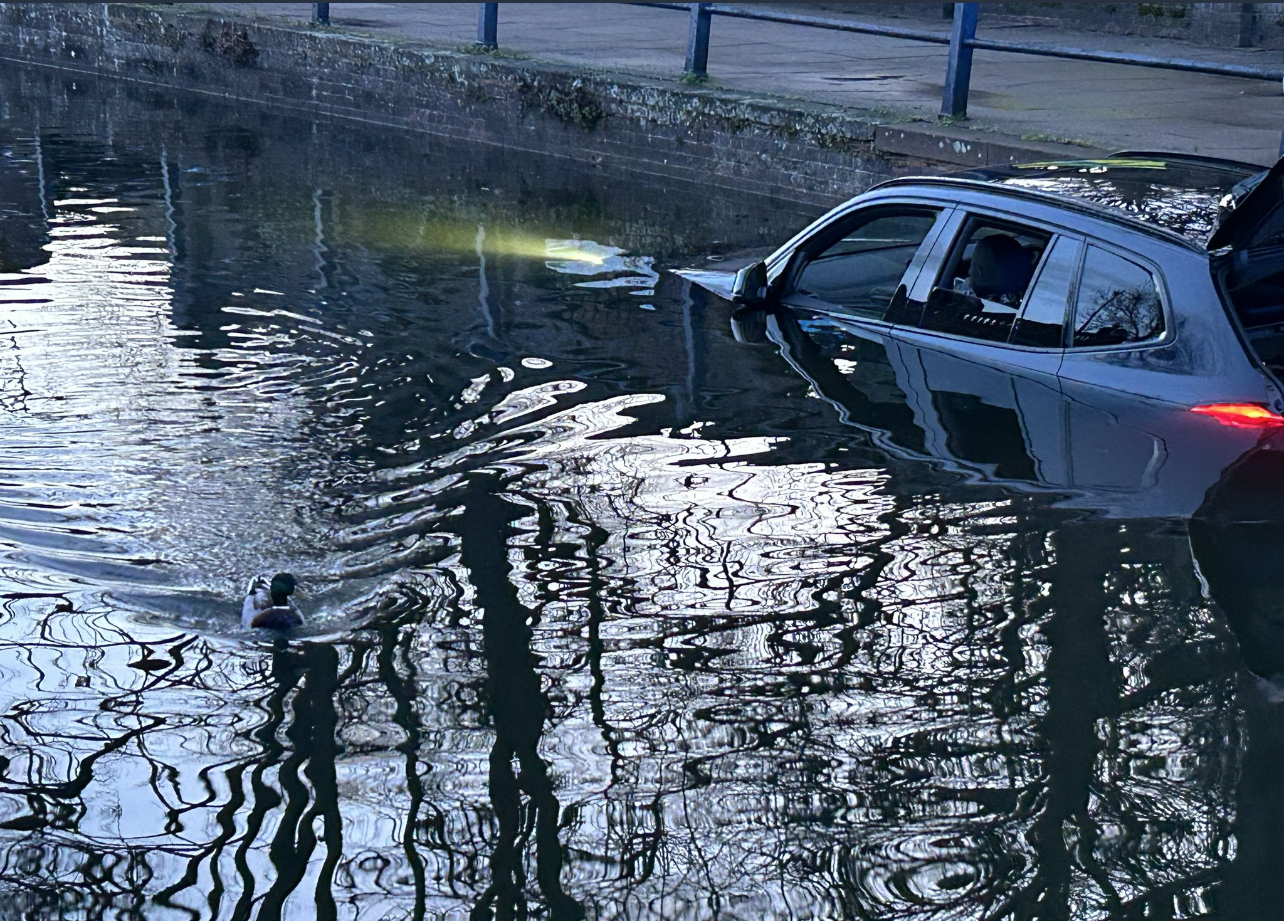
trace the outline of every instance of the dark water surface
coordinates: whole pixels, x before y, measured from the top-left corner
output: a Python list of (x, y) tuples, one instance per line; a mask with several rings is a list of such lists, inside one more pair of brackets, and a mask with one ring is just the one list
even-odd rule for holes
[[(1284, 579), (1272, 526), (1191, 525), (1165, 478), (1179, 450), (1141, 427), (1005, 383), (1015, 402), (876, 343), (774, 317), (757, 345), (736, 342), (726, 308), (668, 271), (712, 254), (773, 245), (814, 216), (807, 208), (467, 146), (8, 70), (0, 110), (0, 918), (1109, 918), (1266, 917), (1283, 893), (1284, 711), (1276, 685), (1274, 604)], [(239, 627), (239, 594), (252, 574), (284, 568), (299, 576), (307, 626), (278, 642)], [(1195, 504), (1236, 510), (1236, 479), (1275, 482), (1272, 451), (1251, 452), (1223, 476), (1224, 458), (1194, 477)], [(1071, 472), (1059, 477), (1030, 420), (1055, 422)]]

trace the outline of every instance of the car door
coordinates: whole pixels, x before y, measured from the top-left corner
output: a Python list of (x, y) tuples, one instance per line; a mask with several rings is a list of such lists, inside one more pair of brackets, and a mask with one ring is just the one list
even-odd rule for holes
[[(1045, 486), (1069, 486), (1066, 411), (1057, 376), (1067, 307), (1083, 241), (1079, 237), (1044, 226), (1023, 223), (1007, 216), (960, 209), (910, 286), (891, 336), (898, 341), (901, 384), (915, 406), (917, 424), (928, 432), (932, 451), (982, 469), (997, 480), (1029, 480)], [(984, 267), (980, 256), (988, 251), (993, 258)]]
[(1172, 339), (1166, 292), (1158, 268), (1137, 254), (1112, 247), (1099, 239), (1086, 244), (1073, 303), (1068, 342), (1059, 373), (1068, 408), (1071, 480), (1074, 485), (1094, 489), (1137, 491), (1153, 487), (1169, 454), (1163, 437), (1150, 425), (1136, 424), (1153, 416), (1140, 410), (1147, 399), (1162, 400), (1166, 377), (1164, 354), (1171, 350)]

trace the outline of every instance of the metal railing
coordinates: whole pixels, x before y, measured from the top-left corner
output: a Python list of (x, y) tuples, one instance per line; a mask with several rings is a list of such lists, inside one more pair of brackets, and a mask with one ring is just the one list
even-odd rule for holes
[[(977, 50), (1024, 54), (1276, 81), (1284, 80), (1284, 67), (1259, 67), (1086, 49), (1054, 43), (1033, 44), (976, 37), (979, 3), (953, 3), (953, 22), (949, 34), (925, 30), (769, 10), (755, 10), (713, 3), (638, 3), (634, 5), (688, 12), (690, 17), (685, 73), (696, 78), (706, 77), (712, 17), (719, 16), (882, 36), (949, 46), (940, 115), (944, 117), (966, 117), (973, 53)], [(477, 44), (490, 49), (497, 48), (498, 3), (480, 3)], [(314, 20), (328, 22), (328, 4), (314, 4)]]

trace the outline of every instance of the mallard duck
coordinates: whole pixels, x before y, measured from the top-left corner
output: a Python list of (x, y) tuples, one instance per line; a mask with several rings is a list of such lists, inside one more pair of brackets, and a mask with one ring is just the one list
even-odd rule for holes
[(296, 586), (296, 579), (290, 573), (277, 573), (269, 579), (261, 574), (250, 581), (242, 609), (242, 625), (251, 628), (283, 629), (300, 625), (303, 619), (290, 597)]

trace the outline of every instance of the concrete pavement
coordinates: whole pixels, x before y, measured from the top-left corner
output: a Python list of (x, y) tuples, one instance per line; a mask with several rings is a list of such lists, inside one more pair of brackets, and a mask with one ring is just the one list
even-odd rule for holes
[[(1274, 162), (1284, 121), (1284, 96), (1275, 82), (984, 51), (975, 54), (969, 117), (954, 127), (1015, 138), (1101, 148), (1164, 149), (1266, 163)], [(708, 69), (713, 86), (733, 92), (776, 99), (796, 99), (868, 114), (885, 123), (936, 123), (948, 51), (944, 46), (790, 25), (714, 17)], [(499, 45), (503, 52), (558, 65), (676, 82), (682, 71), (688, 20), (683, 12), (608, 3), (504, 3), (499, 8)], [(331, 3), (332, 30), (451, 48), (471, 45), (476, 36), (477, 3)], [(1057, 42), (1083, 47), (1261, 66), (1275, 64), (1278, 52), (1211, 48), (1180, 41), (1093, 33), (1069, 33), (1049, 26), (987, 21), (983, 4), (979, 36), (1036, 43)], [(197, 7), (280, 22), (308, 22), (310, 3), (221, 3)], [(923, 28), (923, 22), (862, 15), (860, 19)]]

